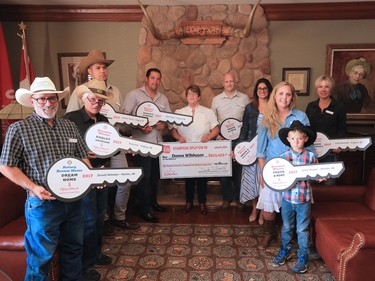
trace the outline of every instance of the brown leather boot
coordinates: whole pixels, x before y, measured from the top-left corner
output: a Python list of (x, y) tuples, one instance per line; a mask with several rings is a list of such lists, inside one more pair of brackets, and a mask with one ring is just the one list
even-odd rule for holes
[(258, 245), (258, 248), (263, 249), (269, 248), (268, 247), (269, 245), (274, 238), (275, 240), (275, 220), (264, 220), (264, 226), (263, 224), (264, 229), (265, 229), (263, 238), (261, 240)]

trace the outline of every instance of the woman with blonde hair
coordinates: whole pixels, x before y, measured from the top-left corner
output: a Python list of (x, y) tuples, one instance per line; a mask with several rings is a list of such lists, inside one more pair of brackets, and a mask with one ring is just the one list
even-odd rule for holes
[(275, 224), (276, 214), (280, 212), (281, 204), (281, 193), (272, 190), (263, 182), (262, 171), (266, 161), (272, 158), (277, 157), (289, 148), (280, 139), (277, 132), (282, 128), (289, 127), (294, 120), (298, 120), (304, 125), (310, 125), (307, 115), (303, 112), (295, 108), (297, 96), (294, 86), (285, 80), (276, 85), (270, 95), (261, 125), (258, 129), (258, 142), (257, 151), (258, 163), (261, 171), (259, 179), (262, 189), (258, 200), (257, 209), (263, 210), (264, 224), (265, 232), (263, 237), (259, 244), (259, 248), (267, 248), (272, 240), (276, 238)]
[[(315, 80), (315, 86), (318, 99), (311, 102), (307, 105), (306, 112), (312, 126), (317, 132), (321, 132), (327, 135), (330, 139), (346, 137), (346, 110), (344, 104), (332, 97), (332, 90), (334, 86), (334, 81), (330, 76), (322, 75)], [(339, 160), (338, 155), (342, 150), (338, 148), (331, 151), (323, 157), (319, 159), (319, 162), (334, 162)], [(335, 179), (331, 178), (324, 181), (324, 184), (331, 185), (335, 183)]]

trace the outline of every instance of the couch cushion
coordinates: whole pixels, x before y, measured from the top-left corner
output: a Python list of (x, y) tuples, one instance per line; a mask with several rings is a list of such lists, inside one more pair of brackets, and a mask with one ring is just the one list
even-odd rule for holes
[(364, 202), (366, 205), (366, 206), (375, 211), (375, 169), (374, 167), (371, 171), (370, 177), (369, 177), (367, 185), (367, 189), (366, 196)]
[(0, 251), (25, 251), (24, 244), (24, 234), (26, 230), (26, 226), (25, 217), (23, 216), (0, 228)]
[[(375, 267), (372, 265), (375, 258), (374, 238), (375, 228), (375, 219), (373, 220), (318, 220), (315, 225), (316, 235), (316, 248), (323, 259), (337, 280), (341, 278), (348, 281), (357, 280), (364, 280), (363, 276), (375, 276)], [(340, 257), (342, 257), (341, 264), (340, 264)]]
[(375, 220), (375, 212), (367, 207), (363, 203), (357, 202), (319, 202), (312, 205), (311, 217), (313, 222), (320, 220)]
[(1, 227), (18, 218), (24, 215), (24, 206), (26, 198), (26, 191), (21, 188), (15, 184), (5, 177), (1, 177), (0, 180), (0, 227)]

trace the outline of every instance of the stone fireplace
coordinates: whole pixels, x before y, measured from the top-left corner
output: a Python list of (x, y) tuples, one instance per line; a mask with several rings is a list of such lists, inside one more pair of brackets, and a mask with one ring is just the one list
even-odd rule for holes
[[(173, 111), (186, 105), (185, 89), (192, 84), (198, 85), (202, 91), (201, 104), (210, 108), (213, 97), (223, 91), (222, 82), (222, 75), (228, 72), (233, 73), (237, 83), (237, 89), (252, 97), (254, 85), (257, 79), (264, 77), (270, 79), (269, 37), (267, 27), (268, 23), (262, 7), (258, 7), (255, 13), (250, 36), (242, 39), (227, 36), (223, 44), (196, 44), (190, 45), (184, 44), (178, 39), (172, 39), (160, 41), (155, 39), (149, 30), (145, 19), (143, 19), (139, 40), (137, 86), (143, 85), (146, 69), (156, 67), (162, 71), (162, 83), (159, 90), (167, 96)], [(190, 6), (148, 6), (147, 11), (153, 23), (160, 32), (167, 32), (173, 30), (180, 25), (182, 21), (223, 21), (226, 25), (236, 28), (244, 28), (253, 5), (234, 5)]]

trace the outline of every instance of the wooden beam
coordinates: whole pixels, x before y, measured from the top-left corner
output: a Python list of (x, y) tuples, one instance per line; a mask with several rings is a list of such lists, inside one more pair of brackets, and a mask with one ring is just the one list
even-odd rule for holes
[(375, 2), (356, 2), (337, 3), (313, 3), (291, 4), (267, 4), (261, 5), (264, 9), (268, 21), (276, 21), (321, 20), (348, 20), (371, 19), (375, 19)]
[(63, 22), (85, 21), (130, 22), (141, 22), (143, 15), (143, 13), (139, 6), (83, 6), (75, 5), (69, 6), (47, 5), (0, 5), (0, 15), (1, 21), (40, 21)]
[[(111, 6), (107, 5), (99, 6), (91, 6), (73, 5), (69, 6), (47, 5), (0, 5), (0, 15), (1, 21), (50, 21), (54, 22), (69, 21), (86, 21), (139, 22), (142, 20), (143, 14), (139, 6), (133, 5), (121, 5)], [(262, 6), (269, 21), (328, 20), (344, 20), (367, 19), (375, 19), (375, 2), (346, 2), (344, 3), (313, 3), (291, 4), (264, 4)]]

